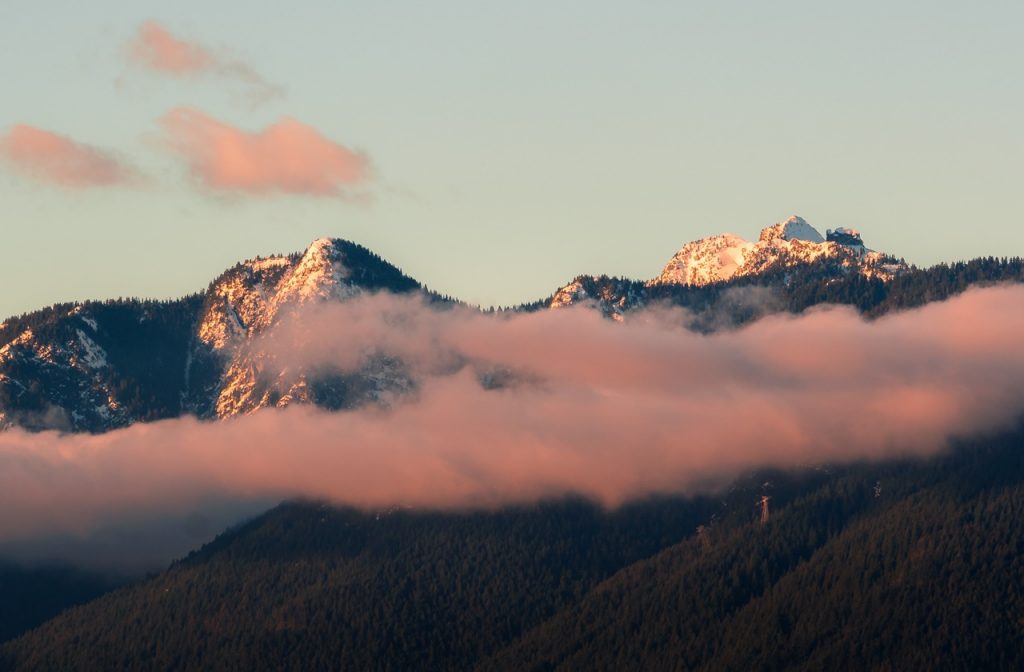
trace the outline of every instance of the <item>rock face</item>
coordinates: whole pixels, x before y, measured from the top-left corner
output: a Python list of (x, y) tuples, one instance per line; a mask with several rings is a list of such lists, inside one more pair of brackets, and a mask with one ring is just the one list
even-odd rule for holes
[(212, 285), (197, 330), (197, 342), (192, 357), (193, 361), (220, 360), (222, 374), (194, 391), (192, 411), (199, 415), (226, 418), (269, 406), (283, 407), (296, 402), (313, 402), (330, 407), (343, 407), (379, 397), (386, 390), (407, 388), (410, 383), (394, 362), (375, 361), (360, 375), (335, 375), (324, 372), (299, 372), (279, 370), (251, 347), (253, 339), (284, 318), (289, 310), (311, 302), (343, 301), (367, 291), (385, 289), (395, 292), (417, 291), (420, 285), (364, 248), (340, 240), (320, 239), (313, 242), (301, 256), (273, 257), (243, 263), (226, 273)]
[(60, 305), (8, 320), (0, 326), (0, 428), (19, 426), (34, 430), (105, 431), (137, 422), (189, 414), (202, 418), (226, 418), (264, 407), (309, 401), (330, 408), (344, 408), (380, 398), (383, 392), (406, 389), (410, 383), (399, 363), (382, 359), (368, 361), (363, 371), (344, 373), (328, 371), (280, 371), (253, 350), (253, 340), (285, 316), (291, 308), (312, 302), (343, 300), (367, 292), (384, 290), (400, 293), (420, 290), (420, 284), (363, 247), (341, 240), (319, 239), (302, 254), (255, 259), (240, 263), (213, 281), (204, 293), (169, 302), (141, 301), (93, 302)]

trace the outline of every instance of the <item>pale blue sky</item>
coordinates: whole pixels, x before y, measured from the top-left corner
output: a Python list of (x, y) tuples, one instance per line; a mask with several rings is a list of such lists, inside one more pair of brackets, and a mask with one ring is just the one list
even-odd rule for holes
[[(977, 255), (1024, 255), (1024, 84), (1024, 4), (1017, 2), (613, 2), (606, 1), (434, 2), (198, 2), (0, 0), (0, 134), (23, 122), (116, 152), (152, 178), (145, 186), (71, 190), (46, 184), (0, 166), (0, 317), (59, 301), (125, 295), (172, 297), (197, 290), (235, 261), (261, 254), (302, 250), (316, 236), (344, 237), (366, 245), (434, 289), (486, 306), (538, 299), (581, 272), (651, 278), (683, 242), (727, 230), (753, 238), (761, 228), (796, 212), (819, 228), (859, 227), (869, 245), (923, 265)], [(372, 158), (371, 204), (301, 196), (213, 196), (195, 189), (179, 163), (155, 141), (163, 113), (185, 104), (245, 130), (258, 130), (287, 115)], [(288, 94), (253, 110), (215, 80), (168, 80), (126, 65), (125, 46), (145, 19), (246, 63)]]

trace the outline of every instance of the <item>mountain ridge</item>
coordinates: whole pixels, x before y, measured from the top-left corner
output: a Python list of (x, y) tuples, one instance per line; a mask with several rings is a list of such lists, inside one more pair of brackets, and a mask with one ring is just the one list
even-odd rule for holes
[(858, 232), (850, 229), (829, 230), (825, 238), (801, 216), (794, 215), (762, 230), (757, 241), (752, 242), (730, 233), (701, 239), (685, 244), (670, 260), (659, 276), (649, 281), (649, 284), (690, 284), (701, 285), (728, 280), (733, 277), (763, 273), (774, 266), (790, 266), (826, 260), (844, 267), (850, 272), (890, 279), (907, 268), (906, 264), (892, 256), (876, 252), (865, 247)]
[[(340, 301), (375, 292), (422, 293), (430, 303), (447, 304), (456, 300), (436, 294), (362, 245), (342, 240), (321, 238), (301, 253), (254, 258), (237, 264), (214, 279), (205, 291), (169, 302), (128, 300), (61, 304), (6, 320), (0, 325), (0, 428), (101, 432), (139, 422), (190, 414), (202, 419), (222, 419), (268, 407), (307, 402), (338, 410), (374, 402), (391, 391), (408, 389), (410, 383), (397, 360), (372, 360), (364, 370), (343, 377), (334, 372), (307, 372), (286, 378), (252, 355), (250, 342), (294, 307), (317, 301)], [(875, 273), (880, 258), (889, 263), (892, 258), (865, 250), (857, 233), (843, 228), (827, 232), (834, 240), (812, 241), (822, 237), (805, 221), (795, 216), (763, 230), (757, 253), (743, 257), (751, 270), (705, 284), (579, 276), (547, 298), (511, 310), (557, 309), (582, 303), (617, 321), (633, 310), (660, 303), (684, 307), (694, 315), (690, 327), (701, 332), (736, 327), (775, 311), (797, 312), (822, 302), (853, 304), (864, 313), (889, 304), (892, 309), (941, 297), (933, 293), (912, 298), (902, 296), (929, 273), (903, 264), (892, 274)], [(1018, 279), (1017, 262), (990, 260), (956, 270), (976, 280)], [(961, 281), (937, 270), (928, 282), (947, 283), (946, 293), (963, 290)], [(742, 287), (764, 288), (756, 297)], [(816, 253), (802, 256), (791, 254), (806, 249)]]
[(577, 276), (574, 280), (558, 289), (548, 302), (548, 307), (561, 308), (583, 302), (592, 302), (608, 317), (619, 320), (624, 313), (643, 305), (647, 290), (675, 286), (702, 287), (752, 277), (777, 275), (788, 270), (815, 265), (826, 267), (834, 274), (855, 274), (888, 281), (909, 270), (910, 266), (904, 260), (866, 248), (858, 231), (842, 228), (827, 231), (825, 238), (801, 216), (793, 215), (787, 219), (762, 229), (756, 242), (732, 233), (713, 235), (686, 243), (670, 259), (659, 274), (643, 283), (643, 288), (627, 287), (621, 280), (612, 287), (607, 286), (594, 297), (583, 288), (584, 279), (597, 280), (602, 276)]

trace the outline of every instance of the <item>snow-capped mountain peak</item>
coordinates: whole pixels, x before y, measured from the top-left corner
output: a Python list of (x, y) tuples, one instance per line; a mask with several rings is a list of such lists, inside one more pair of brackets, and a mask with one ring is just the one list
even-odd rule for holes
[(343, 254), (335, 240), (328, 238), (321, 238), (314, 241), (307, 249), (299, 260), (282, 278), (269, 305), (269, 310), (264, 317), (261, 326), (266, 326), (273, 322), (282, 308), (287, 305), (298, 305), (313, 301), (321, 301), (331, 299), (343, 299), (358, 293), (359, 289), (347, 281), (349, 272), (343, 261)]
[(653, 284), (687, 284), (702, 285), (731, 278), (745, 265), (748, 257), (757, 246), (735, 234), (727, 233), (706, 238), (688, 243), (681, 248), (668, 263)]
[[(312, 242), (302, 254), (247, 260), (225, 273), (211, 286), (198, 329), (199, 341), (220, 360), (224, 372), (215, 385), (213, 408), (218, 417), (237, 415), (270, 405), (283, 405), (315, 394), (306, 375), (300, 374), (286, 381), (279, 374), (266, 371), (274, 365), (257, 357), (248, 346), (252, 339), (288, 315), (296, 306), (324, 301), (343, 301), (367, 291), (389, 290), (397, 293), (419, 289), (419, 284), (365, 248), (341, 239), (321, 238)], [(385, 380), (368, 392), (373, 394), (390, 382)], [(199, 361), (207, 354), (200, 348), (193, 355)]]
[(280, 303), (295, 301), (301, 303), (309, 301), (337, 297), (340, 290), (347, 297), (349, 288), (345, 282), (348, 272), (342, 261), (342, 256), (333, 239), (321, 238), (314, 241), (307, 249), (298, 262), (282, 281), (277, 294), (277, 299)]
[(803, 218), (797, 215), (793, 215), (786, 220), (761, 230), (760, 241), (767, 241), (775, 239), (780, 239), (788, 241), (799, 240), (815, 243), (825, 242), (825, 238)]
[(285, 305), (298, 305), (309, 301), (348, 297), (359, 290), (346, 281), (348, 271), (343, 261), (341, 247), (345, 242), (326, 238), (316, 239), (301, 255), (283, 256), (279, 255), (245, 261), (222, 275), (210, 288), (211, 299), (199, 325), (199, 338), (217, 351), (238, 344), (253, 333), (271, 325)]
[(745, 276), (760, 274), (779, 268), (825, 261), (833, 262), (846, 270), (886, 279), (891, 277), (903, 267), (892, 258), (865, 248), (859, 233), (852, 229), (840, 228), (828, 230), (825, 238), (803, 218), (795, 215), (762, 230), (757, 242), (750, 242), (733, 234), (718, 235), (687, 243), (672, 257), (659, 276), (649, 281), (648, 286), (670, 284), (703, 285)]

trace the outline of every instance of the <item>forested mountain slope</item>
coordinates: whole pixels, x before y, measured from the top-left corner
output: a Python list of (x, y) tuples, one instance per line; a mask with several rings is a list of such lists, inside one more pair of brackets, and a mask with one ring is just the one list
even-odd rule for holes
[(610, 513), (575, 499), (490, 512), (434, 513), (398, 510), (367, 514), (309, 503), (286, 504), (221, 537), (152, 580), (116, 591), (87, 605), (73, 609), (4, 649), (5, 664), (26, 669), (461, 669), (501, 647), (571, 603), (616, 570), (680, 540), (711, 515), (718, 504), (712, 500), (669, 500), (641, 502)]
[(1020, 669), (1024, 662), (1024, 532), (1024, 436), (1017, 434), (965, 444), (954, 454), (925, 465), (909, 464), (855, 468), (772, 515), (767, 525), (753, 521), (713, 534), (708, 545), (692, 539), (619, 572), (580, 601), (481, 666), (489, 670), (607, 670), (644, 669), (707, 670)]
[[(648, 501), (609, 514), (577, 501), (465, 514), (398, 511), (364, 514), (312, 504), (288, 504), (224, 536), (158, 576), (70, 611), (2, 648), (4, 664), (13, 669), (534, 669), (539, 670), (708, 669), (1018, 669), (1024, 662), (1024, 530), (1018, 525), (1024, 502), (1024, 434), (1018, 432), (963, 443), (950, 453), (932, 460), (751, 475), (717, 498)], [(763, 494), (771, 497), (769, 520), (762, 524), (757, 504)]]

